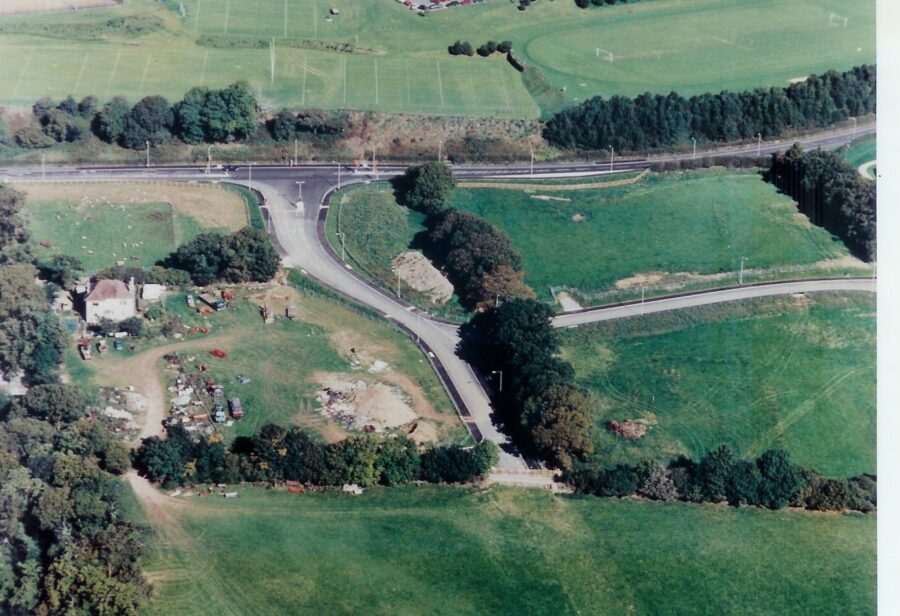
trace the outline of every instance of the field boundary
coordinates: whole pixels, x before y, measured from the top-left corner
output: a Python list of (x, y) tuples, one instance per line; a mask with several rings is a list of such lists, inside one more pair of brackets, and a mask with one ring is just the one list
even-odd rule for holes
[(635, 184), (642, 179), (650, 172), (650, 168), (645, 168), (635, 177), (603, 182), (568, 184), (547, 184), (488, 182), (474, 181), (463, 181), (458, 183), (458, 188), (485, 188), (505, 190), (540, 191), (571, 191), (618, 187)]

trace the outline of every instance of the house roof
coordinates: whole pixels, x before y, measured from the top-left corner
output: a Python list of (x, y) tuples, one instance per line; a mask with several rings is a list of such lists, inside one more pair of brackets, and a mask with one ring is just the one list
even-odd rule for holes
[(119, 280), (104, 279), (99, 281), (86, 298), (87, 302), (96, 302), (111, 299), (133, 299), (133, 294), (126, 284)]

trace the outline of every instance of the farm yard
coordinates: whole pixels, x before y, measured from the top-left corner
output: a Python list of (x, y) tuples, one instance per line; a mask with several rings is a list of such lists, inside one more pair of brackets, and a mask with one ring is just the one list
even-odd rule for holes
[[(171, 420), (204, 432), (221, 434), (225, 440), (254, 434), (267, 422), (305, 426), (327, 440), (340, 440), (351, 430), (361, 434), (367, 424), (379, 430), (401, 431), (421, 441), (463, 441), (467, 433), (459, 421), (452, 404), (424, 355), (399, 331), (325, 299), (300, 293), (291, 286), (270, 284), (251, 289), (238, 288), (227, 310), (202, 314), (189, 306), (181, 292), (166, 297), (164, 313), (156, 319), (177, 319), (189, 333), (180, 341), (139, 343), (134, 352), (110, 353), (81, 364), (79, 377), (105, 386), (134, 387), (140, 392), (153, 389), (146, 379), (161, 380), (167, 391), (159, 402), (172, 410)], [(244, 417), (234, 422), (227, 403), (236, 397), (243, 403)], [(215, 423), (212, 410), (217, 402), (222, 405), (227, 418)], [(272, 323), (265, 323), (260, 313), (264, 305), (273, 311)], [(293, 320), (283, 316), (293, 307)], [(213, 383), (222, 391), (213, 393)]]
[(238, 499), (155, 496), (150, 522), (158, 533), (145, 567), (157, 587), (150, 614), (289, 613), (359, 613), (548, 614), (697, 613), (713, 603), (723, 613), (766, 613), (869, 614), (875, 611), (875, 516), (788, 512), (609, 499), (553, 497), (549, 492), (495, 488), (483, 490), (430, 487), (370, 489), (358, 497), (333, 492), (292, 495), (284, 491), (238, 486)]
[(204, 231), (232, 232), (246, 226), (249, 221), (246, 203), (238, 194), (207, 185), (159, 185), (128, 183), (28, 184), (14, 185), (19, 190), (26, 193), (25, 215), (35, 243), (46, 242), (34, 250), (40, 257), (62, 254), (78, 257), (89, 273), (115, 264), (120, 260), (135, 266), (150, 266), (173, 251), (178, 246)]
[[(465, 37), (477, 45), (486, 40), (511, 40), (516, 53), (529, 65), (541, 70), (545, 81), (571, 105), (595, 95), (677, 91), (685, 95), (724, 89), (738, 90), (786, 83), (814, 72), (839, 69), (874, 61), (874, 1), (846, 4), (833, 0), (803, 0), (786, 4), (774, 1), (700, 0), (687, 4), (671, 0), (581, 10), (571, 2), (538, 3), (521, 12), (508, 2), (492, 2), (429, 13), (424, 19), (394, 1), (262, 0), (252, 3), (229, 0), (186, 0), (184, 16), (147, 0), (136, 0), (122, 8), (0, 18), (0, 52), (6, 61), (0, 67), (0, 103), (31, 104), (36, 98), (95, 95), (104, 100), (119, 93), (133, 99), (156, 93), (175, 99), (195, 85), (220, 87), (239, 79), (248, 79), (267, 106), (345, 108), (422, 114), (518, 117), (538, 117), (542, 109), (529, 93), (521, 77), (502, 57), (450, 57), (446, 46)], [(27, 24), (81, 23), (144, 13), (160, 15), (166, 29), (126, 42), (112, 34), (89, 40), (61, 36), (47, 38), (28, 31)], [(275, 75), (270, 70), (269, 42), (275, 40)]]
[[(683, 453), (696, 459), (725, 442), (741, 457), (754, 458), (770, 447), (786, 449), (797, 463), (830, 476), (843, 477), (875, 472), (876, 407), (875, 402), (875, 300), (867, 294), (816, 294), (807, 296), (747, 301), (598, 324), (563, 333), (563, 354), (575, 368), (578, 382), (592, 391), (597, 401), (596, 456), (607, 464), (634, 463), (645, 458), (667, 461)], [(636, 421), (648, 429), (644, 436), (630, 441), (606, 429), (607, 421)]]
[[(851, 257), (844, 245), (797, 213), (795, 204), (753, 173), (716, 169), (708, 171), (650, 174), (633, 184), (586, 190), (565, 189), (567, 184), (552, 179), (512, 190), (501, 184), (493, 188), (467, 188), (464, 183), (452, 193), (447, 206), (476, 214), (508, 234), (522, 256), (526, 280), (542, 300), (551, 301), (564, 289), (586, 306), (640, 296), (642, 286), (648, 295), (738, 283), (741, 257), (746, 257), (744, 281), (852, 272), (871, 275), (871, 267)], [(424, 229), (420, 215), (397, 204), (389, 188), (372, 185), (348, 191), (328, 220), (331, 243), (339, 253), (342, 247), (335, 234), (340, 217), (346, 251), (353, 265), (392, 289), (396, 283), (390, 269), (391, 259), (411, 244), (415, 234)]]

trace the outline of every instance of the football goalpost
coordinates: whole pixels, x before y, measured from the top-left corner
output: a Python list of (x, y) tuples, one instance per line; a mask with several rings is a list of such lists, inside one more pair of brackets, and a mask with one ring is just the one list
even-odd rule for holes
[(846, 28), (848, 24), (848, 18), (839, 15), (835, 13), (831, 13), (829, 17), (829, 25), (842, 25)]
[(595, 50), (596, 58), (600, 58), (602, 53), (604, 55), (606, 60), (612, 63), (614, 60), (614, 56), (613, 52), (608, 51), (598, 47)]

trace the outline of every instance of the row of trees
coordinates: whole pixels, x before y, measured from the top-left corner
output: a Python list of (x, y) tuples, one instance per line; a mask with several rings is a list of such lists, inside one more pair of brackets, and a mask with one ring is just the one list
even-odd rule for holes
[(124, 483), (117, 477), (131, 467), (128, 444), (113, 437), (101, 418), (92, 416), (90, 397), (75, 387), (56, 384), (33, 386), (26, 395), (4, 404), (0, 416), (0, 577), (0, 612), (7, 614), (137, 614), (150, 593), (138, 564), (146, 538), (143, 532), (128, 521), (122, 502)]
[(486, 221), (474, 215), (447, 208), (446, 201), (456, 183), (450, 168), (443, 163), (431, 162), (408, 168), (406, 173), (393, 181), (398, 202), (428, 215), (425, 221), (426, 230), (414, 241), (432, 261), (444, 269), (464, 306), (469, 309), (482, 310), (503, 300), (534, 297), (533, 291), (525, 284), (520, 255), (513, 249), (507, 235)]
[(624, 497), (639, 496), (654, 500), (668, 501), (681, 500), (691, 502), (726, 502), (735, 507), (745, 505), (780, 509), (789, 505), (816, 510), (856, 510), (866, 512), (874, 511), (877, 503), (877, 485), (875, 477), (866, 475), (845, 479), (827, 478), (793, 463), (788, 453), (782, 450), (768, 450), (752, 461), (737, 459), (729, 447), (724, 445), (706, 454), (699, 462), (680, 456), (665, 467), (648, 461), (635, 466), (621, 464), (611, 468), (583, 468), (567, 473), (566, 479), (580, 492), (606, 497)]
[(309, 134), (326, 137), (335, 137), (343, 133), (351, 125), (348, 113), (343, 110), (309, 110), (296, 113), (283, 109), (267, 122), (267, 127), (272, 137), (276, 141), (282, 142), (291, 140), (298, 134)]
[(182, 100), (172, 105), (163, 96), (147, 96), (131, 106), (124, 97), (115, 97), (100, 109), (96, 97), (88, 96), (77, 102), (70, 96), (57, 104), (47, 97), (33, 104), (33, 112), (39, 126), (27, 126), (18, 130), (14, 136), (16, 142), (20, 147), (31, 148), (47, 147), (57, 142), (74, 142), (94, 134), (101, 140), (134, 149), (143, 149), (146, 143), (157, 145), (176, 138), (188, 144), (230, 142), (248, 137), (256, 131), (258, 123), (258, 104), (247, 82), (238, 82), (222, 89), (200, 87), (191, 89)]
[(773, 154), (769, 171), (765, 175), (766, 179), (798, 202), (800, 210), (807, 215), (812, 223), (821, 226), (842, 239), (851, 251), (859, 257), (868, 261), (874, 261), (876, 257), (876, 184), (865, 179), (838, 154), (820, 150), (805, 152), (796, 144), (784, 154)]
[(856, 67), (846, 72), (829, 71), (784, 88), (776, 87), (736, 93), (725, 91), (715, 94), (702, 94), (687, 99), (674, 92), (667, 95), (643, 94), (635, 98), (616, 96), (607, 99), (597, 96), (577, 106), (557, 113), (545, 125), (544, 138), (557, 147), (598, 150), (612, 146), (618, 151), (638, 151), (689, 143), (693, 137), (699, 141), (720, 142), (781, 135), (790, 130), (827, 127), (854, 117), (876, 112), (876, 71), (873, 65)]
[(268, 281), (275, 275), (280, 264), (280, 258), (264, 230), (246, 227), (227, 236), (217, 233), (202, 233), (190, 241), (180, 246), (159, 265), (170, 270), (183, 270), (196, 285), (205, 286), (217, 280), (224, 280), (229, 282)]
[(460, 327), (460, 355), (486, 375), (502, 372), (503, 386), (495, 396), (499, 413), (509, 433), (523, 450), (540, 458), (555, 467), (568, 469), (578, 460), (584, 460), (593, 450), (591, 427), (592, 402), (588, 392), (574, 383), (574, 371), (570, 365), (558, 357), (560, 341), (550, 322), (553, 311), (546, 304), (532, 300), (517, 299), (474, 315), (469, 322)]
[(620, 3), (627, 3), (629, 0), (575, 0), (576, 6), (583, 9), (592, 6), (614, 5)]
[(376, 485), (399, 485), (418, 479), (433, 482), (469, 482), (484, 476), (497, 461), (498, 453), (496, 446), (487, 441), (468, 449), (457, 446), (433, 447), (420, 454), (417, 444), (403, 437), (378, 437), (374, 435), (352, 437), (330, 444), (319, 442), (303, 429), (296, 427), (286, 428), (273, 424), (266, 424), (253, 437), (239, 437), (229, 449), (219, 440), (193, 436), (178, 426), (168, 429), (168, 439), (153, 437), (143, 441), (135, 456), (135, 467), (150, 479), (168, 485), (192, 483), (233, 483), (241, 481), (258, 481), (279, 482), (288, 480), (323, 486), (351, 483), (367, 486)]
[(488, 57), (496, 52), (504, 54), (509, 52), (512, 48), (512, 44), (509, 40), (498, 42), (490, 40), (478, 47), (477, 50), (467, 41), (462, 41), (458, 40), (448, 47), (448, 53), (451, 55), (461, 55), (472, 56), (476, 53), (483, 57)]

